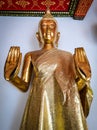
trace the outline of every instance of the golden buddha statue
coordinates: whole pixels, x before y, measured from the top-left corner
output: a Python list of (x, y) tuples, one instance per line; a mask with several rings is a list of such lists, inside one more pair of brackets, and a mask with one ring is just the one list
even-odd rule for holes
[(88, 116), (93, 96), (92, 90), (90, 86), (91, 71), (90, 67), (84, 48), (76, 48), (74, 54), (74, 55), (66, 51), (61, 50), (57, 49), (58, 41), (60, 34), (57, 28), (57, 21), (54, 19), (49, 10), (48, 9), (39, 24), (39, 28), (36, 34), (38, 40), (41, 47), (41, 49), (35, 51), (29, 52), (25, 55), (23, 68), (21, 78), (18, 75), (20, 68), (22, 55), (19, 47), (12, 46), (9, 51), (7, 59), (5, 64), (4, 73), (5, 79), (9, 81), (18, 88), (24, 92), (27, 92), (32, 76), (32, 86), (26, 106), (20, 128), (20, 130), (88, 130), (87, 126), (86, 117)]

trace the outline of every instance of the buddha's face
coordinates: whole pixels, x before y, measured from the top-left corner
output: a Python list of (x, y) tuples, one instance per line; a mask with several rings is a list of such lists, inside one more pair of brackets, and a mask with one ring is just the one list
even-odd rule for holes
[(43, 42), (44, 40), (44, 43), (54, 43), (56, 38), (57, 30), (57, 26), (55, 21), (51, 19), (48, 20), (44, 19), (40, 22), (40, 34)]

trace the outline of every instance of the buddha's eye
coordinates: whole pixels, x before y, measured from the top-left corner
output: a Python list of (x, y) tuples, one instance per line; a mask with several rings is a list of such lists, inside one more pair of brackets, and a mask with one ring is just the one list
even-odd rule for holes
[(53, 24), (51, 24), (50, 27), (52, 29), (56, 26)]
[(46, 28), (47, 27), (46, 24), (42, 24), (42, 28)]

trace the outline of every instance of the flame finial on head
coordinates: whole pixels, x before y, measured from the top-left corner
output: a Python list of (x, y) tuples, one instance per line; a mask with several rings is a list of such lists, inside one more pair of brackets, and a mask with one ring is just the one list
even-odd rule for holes
[(47, 8), (45, 15), (44, 14), (43, 18), (53, 18), (52, 14), (51, 13), (49, 8)]

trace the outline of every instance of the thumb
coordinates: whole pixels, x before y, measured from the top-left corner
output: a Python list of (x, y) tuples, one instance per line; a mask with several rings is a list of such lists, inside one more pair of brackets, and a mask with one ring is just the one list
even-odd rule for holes
[(17, 65), (16, 69), (14, 73), (13, 78), (17, 76), (19, 72), (21, 63), (22, 57), (22, 53), (20, 53)]

